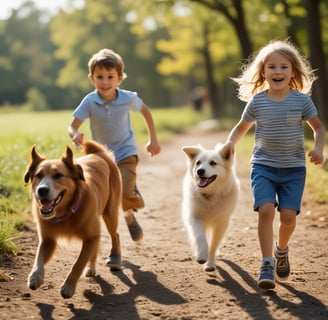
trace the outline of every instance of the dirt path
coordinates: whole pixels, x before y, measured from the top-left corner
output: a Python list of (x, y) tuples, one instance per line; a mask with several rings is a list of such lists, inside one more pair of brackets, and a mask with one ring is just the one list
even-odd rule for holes
[(303, 214), (299, 216), (297, 228), (290, 244), (291, 276), (288, 282), (278, 284), (275, 291), (265, 292), (257, 288), (256, 281), (260, 260), (260, 254), (257, 238), (257, 217), (252, 211), (252, 198), (249, 186), (249, 172), (248, 159), (238, 159), (237, 173), (241, 181), (241, 196), (226, 237), (221, 246), (221, 253), (217, 259), (217, 271), (208, 274), (193, 260), (186, 233), (182, 225), (180, 215), (181, 191), (182, 181), (185, 171), (185, 156), (180, 150), (183, 145), (200, 143), (206, 147), (211, 148), (219, 141), (225, 141), (226, 132), (207, 133), (193, 132), (179, 136), (175, 140), (163, 145), (162, 154), (152, 159), (142, 155), (139, 170), (139, 185), (148, 206), (137, 214), (144, 229), (144, 241), (139, 245), (135, 245), (130, 238), (125, 225), (121, 219), (120, 230), (123, 249), (124, 268), (122, 272), (111, 273), (104, 265), (108, 247), (109, 239), (105, 232), (102, 238), (102, 251), (98, 260), (98, 276), (92, 279), (82, 277), (79, 282), (75, 296), (67, 300), (62, 299), (59, 292), (60, 287), (79, 249), (76, 243), (72, 248), (64, 243), (53, 259), (47, 266), (44, 285), (38, 291), (31, 291), (26, 288), (26, 279), (31, 267), (37, 242), (35, 230), (26, 231), (21, 240), (21, 253), (12, 261), (1, 259), (1, 268), (13, 278), (8, 282), (0, 282), (0, 319), (76, 319), (83, 320), (118, 319), (123, 320), (146, 319), (283, 319), (328, 319), (328, 276), (327, 225), (307, 219), (305, 213), (312, 205), (307, 201), (303, 208)]

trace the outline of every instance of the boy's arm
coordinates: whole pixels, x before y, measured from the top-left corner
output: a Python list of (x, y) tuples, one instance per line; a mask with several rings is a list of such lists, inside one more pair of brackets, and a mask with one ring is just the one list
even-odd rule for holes
[(149, 137), (149, 141), (146, 146), (146, 148), (148, 152), (152, 157), (160, 152), (160, 147), (158, 143), (157, 138), (154, 121), (150, 111), (146, 105), (142, 105), (141, 113), (144, 118), (147, 128)]
[(325, 143), (325, 129), (318, 116), (316, 116), (307, 121), (307, 122), (313, 131), (313, 135), (315, 144), (314, 148), (310, 152), (309, 150), (308, 156), (310, 157), (310, 161), (314, 163), (315, 164), (322, 164), (324, 159), (323, 154), (323, 150)]
[(72, 138), (73, 143), (77, 146), (81, 145), (83, 140), (84, 136), (81, 132), (80, 134), (78, 130), (79, 129), (82, 123), (82, 121), (76, 118), (74, 118), (70, 125), (68, 129), (69, 136)]

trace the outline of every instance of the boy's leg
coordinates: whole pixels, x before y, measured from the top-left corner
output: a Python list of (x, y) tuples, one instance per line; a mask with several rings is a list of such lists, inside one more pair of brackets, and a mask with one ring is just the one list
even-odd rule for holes
[(130, 156), (118, 162), (118, 166), (120, 170), (122, 179), (123, 199), (122, 203), (123, 211), (131, 209), (138, 209), (144, 207), (144, 202), (142, 197), (139, 191), (136, 186), (136, 173), (138, 161), (138, 156)]
[(131, 209), (124, 211), (124, 215), (126, 223), (128, 227), (129, 232), (132, 239), (132, 240), (137, 242), (142, 240), (143, 236), (143, 231), (141, 227), (135, 217), (134, 213), (132, 209)]
[(136, 187), (136, 170), (138, 162), (138, 156), (131, 156), (121, 160), (118, 164), (122, 176), (123, 194), (123, 198), (122, 203), (124, 214), (125, 220), (127, 224), (131, 237), (135, 241), (140, 241), (143, 236), (143, 232), (141, 227), (137, 221), (134, 212), (138, 208), (144, 207), (144, 202), (140, 193)]

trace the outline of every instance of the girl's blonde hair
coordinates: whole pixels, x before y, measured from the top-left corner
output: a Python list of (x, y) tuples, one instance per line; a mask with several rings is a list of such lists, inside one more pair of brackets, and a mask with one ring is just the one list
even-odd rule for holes
[(231, 78), (239, 85), (238, 94), (239, 99), (247, 102), (253, 96), (258, 93), (268, 89), (268, 84), (265, 78), (263, 77), (264, 65), (267, 59), (272, 53), (276, 52), (286, 57), (292, 65), (293, 73), (294, 75), (290, 81), (289, 86), (293, 89), (307, 94), (311, 94), (312, 83), (317, 79), (308, 61), (291, 42), (287, 40), (283, 41), (279, 40), (274, 40), (259, 50), (257, 54), (253, 57), (243, 66), (241, 75), (237, 78)]

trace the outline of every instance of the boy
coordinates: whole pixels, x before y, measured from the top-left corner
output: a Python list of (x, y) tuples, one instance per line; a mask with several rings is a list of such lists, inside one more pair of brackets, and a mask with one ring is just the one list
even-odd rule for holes
[(73, 115), (74, 118), (70, 125), (68, 130), (74, 144), (78, 146), (82, 143), (84, 136), (78, 130), (83, 122), (89, 117), (92, 138), (114, 152), (115, 158), (121, 173), (123, 188), (123, 200), (122, 204), (126, 222), (132, 239), (139, 242), (143, 236), (143, 232), (133, 213), (138, 209), (144, 207), (144, 201), (136, 186), (136, 169), (138, 162), (137, 147), (131, 126), (130, 119), (130, 110), (140, 112), (144, 119), (148, 130), (149, 138), (146, 148), (150, 156), (157, 155), (160, 151), (160, 147), (157, 140), (154, 122), (150, 111), (140, 98), (134, 92), (123, 90), (118, 87), (126, 77), (124, 70), (124, 64), (121, 56), (109, 49), (102, 49), (93, 55), (88, 63), (89, 73), (88, 77), (96, 89), (83, 98), (79, 106), (74, 110)]

